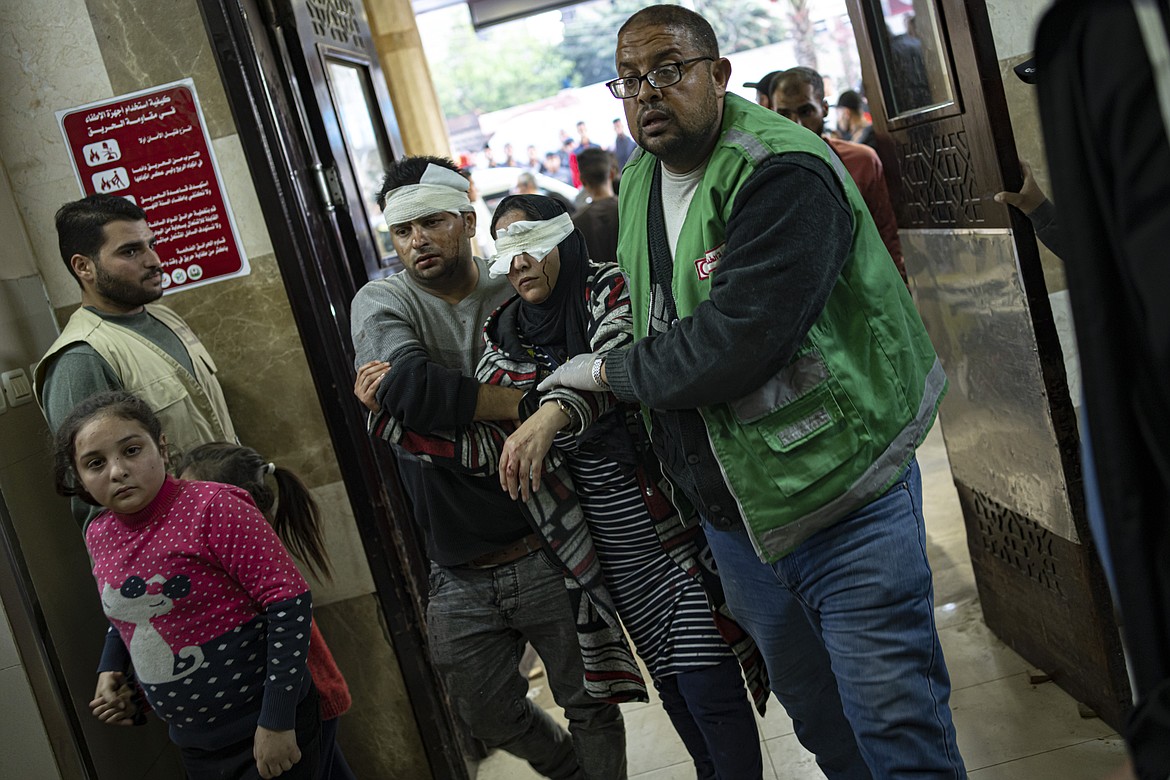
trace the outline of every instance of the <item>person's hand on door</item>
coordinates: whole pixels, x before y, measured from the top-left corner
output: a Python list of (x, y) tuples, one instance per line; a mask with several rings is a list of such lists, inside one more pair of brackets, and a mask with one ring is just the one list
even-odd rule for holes
[(1017, 208), (1025, 215), (1029, 214), (1042, 204), (1047, 198), (1045, 194), (1038, 185), (1029, 164), (1021, 159), (1019, 163), (1024, 175), (1023, 182), (1019, 192), (1002, 191), (992, 197), (996, 202)]

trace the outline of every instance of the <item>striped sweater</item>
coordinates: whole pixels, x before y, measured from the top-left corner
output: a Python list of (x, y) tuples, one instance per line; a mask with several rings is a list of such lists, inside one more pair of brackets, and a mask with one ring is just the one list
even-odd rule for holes
[[(543, 538), (547, 551), (562, 565), (573, 606), (586, 670), (586, 687), (592, 695), (612, 701), (647, 700), (645, 685), (626, 641), (562, 453), (553, 448), (547, 457), (540, 490), (521, 506), (531, 524)], [(762, 713), (769, 692), (766, 669), (754, 642), (732, 618), (703, 535), (695, 517), (682, 517), (669, 497), (672, 488), (643, 438), (637, 407), (620, 406), (609, 393), (583, 393), (559, 387), (539, 398), (541, 403), (559, 400), (570, 410), (569, 433), (580, 436), (607, 413), (624, 417), (624, 428), (636, 437), (638, 456), (635, 470), (644, 502), (661, 544), (676, 564), (702, 584), (712, 608), (716, 626), (741, 663), (750, 693)], [(371, 434), (404, 447), (420, 457), (440, 460), (447, 466), (480, 475), (497, 473), (502, 444), (514, 428), (511, 423), (480, 422), (443, 436), (424, 436), (408, 431), (383, 412), (370, 415)], [(487, 347), (476, 373), (481, 382), (532, 391), (546, 373), (522, 343), (516, 325), (519, 298), (512, 298), (493, 313), (486, 324), (484, 336)], [(590, 315), (586, 335), (593, 351), (602, 353), (631, 343), (629, 299), (624, 277), (615, 264), (593, 265), (584, 291)]]

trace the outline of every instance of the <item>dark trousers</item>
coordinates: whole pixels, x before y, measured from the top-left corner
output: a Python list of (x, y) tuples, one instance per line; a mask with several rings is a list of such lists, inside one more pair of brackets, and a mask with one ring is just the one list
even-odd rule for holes
[(734, 658), (730, 657), (718, 664), (663, 677), (654, 681), (664, 708), (695, 763), (697, 780), (752, 780), (762, 777), (762, 758), (759, 733), (738, 664)]
[(321, 722), (321, 736), (320, 766), (319, 780), (357, 780), (347, 762), (337, 741), (339, 717), (328, 719)]
[[(539, 552), (491, 569), (459, 569), (432, 565), (427, 615), (431, 655), (450, 692), (457, 710), (474, 735), (490, 747), (501, 748), (528, 762), (537, 773), (558, 780), (624, 780), (627, 776), (625, 728), (619, 706), (593, 698), (585, 688), (585, 670), (575, 621), (561, 570)], [(517, 671), (527, 641), (541, 656), (553, 698), (564, 710), (569, 733), (527, 697), (528, 681)]]
[[(260, 776), (253, 753), (254, 737), (250, 735), (246, 738), (221, 748), (210, 750), (188, 747), (181, 748), (181, 761), (186, 772), (187, 780), (259, 780)], [(297, 706), (295, 727), (297, 744), (301, 751), (301, 759), (288, 771), (280, 775), (281, 780), (317, 780), (320, 766), (321, 729), (319, 695), (314, 686)]]

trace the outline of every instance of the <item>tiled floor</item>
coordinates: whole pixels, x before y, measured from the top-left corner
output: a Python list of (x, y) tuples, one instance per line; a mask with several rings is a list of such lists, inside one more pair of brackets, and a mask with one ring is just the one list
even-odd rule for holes
[[(971, 777), (980, 780), (1076, 780), (1102, 777), (1124, 760), (1124, 746), (1117, 734), (1100, 720), (1081, 718), (1076, 702), (1052, 683), (1030, 685), (1027, 663), (992, 635), (983, 622), (967, 550), (965, 531), (940, 431), (937, 425), (919, 451), (924, 487), (924, 510), (927, 521), (929, 553), (935, 576), (936, 613), (942, 643), (952, 678), (952, 706), (959, 745)], [(630, 777), (639, 780), (692, 780), (695, 776), (690, 760), (651, 690), (651, 703), (622, 705), (626, 724)], [(765, 757), (765, 780), (800, 780), (823, 777), (810, 754), (797, 743), (789, 721), (773, 698), (766, 717), (758, 720)], [(527, 764), (499, 750), (479, 764), (478, 780), (526, 780), (539, 777)], [(529, 693), (564, 723), (539, 677)]]

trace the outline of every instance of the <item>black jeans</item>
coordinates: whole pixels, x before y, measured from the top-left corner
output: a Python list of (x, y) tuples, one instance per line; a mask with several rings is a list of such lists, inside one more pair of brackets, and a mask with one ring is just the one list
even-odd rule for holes
[[(494, 568), (477, 570), (432, 566), (427, 617), (432, 658), (445, 681), (459, 713), (477, 738), (527, 761), (539, 774), (559, 780), (623, 780), (627, 775), (624, 722), (619, 707), (591, 697), (584, 687), (585, 670), (569, 598), (560, 569), (550, 564), (542, 551)], [(569, 733), (526, 697), (529, 682), (517, 670), (527, 640), (540, 655), (554, 699), (564, 710)]]
[[(221, 748), (210, 750), (189, 747), (181, 748), (181, 760), (189, 780), (259, 780), (260, 776), (253, 753), (254, 737), (250, 735), (246, 738)], [(297, 706), (295, 727), (297, 744), (301, 751), (301, 759), (288, 771), (280, 775), (281, 780), (316, 780), (320, 770), (321, 728), (319, 696), (314, 685)]]

